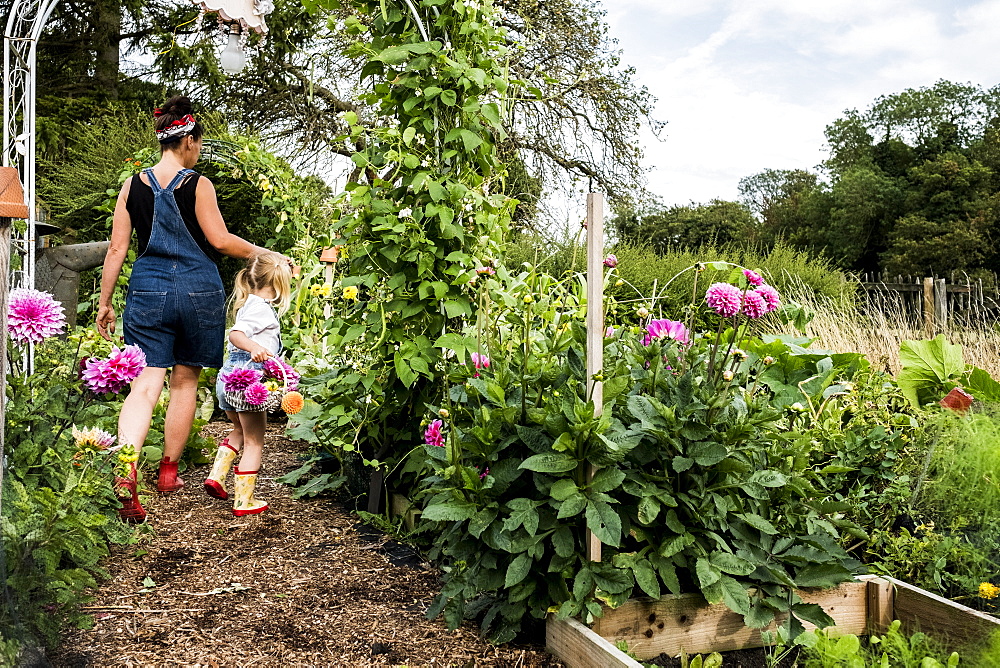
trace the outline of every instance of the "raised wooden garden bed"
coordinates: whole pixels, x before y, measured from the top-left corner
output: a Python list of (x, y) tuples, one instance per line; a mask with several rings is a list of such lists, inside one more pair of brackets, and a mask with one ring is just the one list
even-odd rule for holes
[[(742, 617), (722, 604), (708, 605), (700, 594), (667, 595), (659, 599), (636, 598), (615, 609), (607, 609), (591, 630), (576, 619), (560, 620), (551, 615), (547, 624), (547, 649), (572, 668), (640, 667), (639, 663), (615, 647), (622, 640), (639, 660), (649, 660), (663, 654), (673, 657), (684, 651), (692, 655), (764, 647), (760, 631), (771, 629), (750, 629), (743, 624)], [(905, 632), (924, 631), (949, 644), (982, 638), (1000, 627), (1000, 620), (895, 579), (886, 577), (862, 576), (857, 580), (832, 589), (803, 591), (799, 593), (804, 602), (820, 604), (835, 621), (837, 629), (846, 634), (864, 635), (883, 633), (894, 619), (901, 620)]]

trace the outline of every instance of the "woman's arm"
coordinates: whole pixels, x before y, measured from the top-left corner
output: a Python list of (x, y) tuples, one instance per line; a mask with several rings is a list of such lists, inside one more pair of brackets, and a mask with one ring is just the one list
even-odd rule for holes
[(126, 208), (126, 204), (131, 182), (129, 178), (124, 184), (117, 199), (113, 216), (113, 224), (110, 243), (102, 269), (101, 289), (96, 320), (96, 326), (100, 335), (109, 341), (116, 328), (116, 315), (111, 303), (119, 276), (129, 248), (132, 230), (130, 216)]
[(195, 211), (198, 222), (209, 244), (221, 253), (228, 256), (238, 258), (248, 258), (259, 254), (273, 252), (255, 245), (229, 232), (224, 221), (218, 206), (216, 191), (213, 184), (208, 178), (200, 177), (196, 187), (196, 196)]

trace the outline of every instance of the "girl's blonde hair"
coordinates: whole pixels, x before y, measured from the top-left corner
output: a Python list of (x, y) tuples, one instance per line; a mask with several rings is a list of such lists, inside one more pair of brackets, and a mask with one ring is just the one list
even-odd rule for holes
[(271, 302), (280, 315), (288, 309), (291, 295), (291, 270), (283, 256), (276, 253), (265, 253), (251, 257), (248, 261), (247, 267), (239, 271), (235, 277), (231, 311), (232, 316), (246, 303), (247, 297), (255, 291), (270, 287), (275, 291), (275, 299)]

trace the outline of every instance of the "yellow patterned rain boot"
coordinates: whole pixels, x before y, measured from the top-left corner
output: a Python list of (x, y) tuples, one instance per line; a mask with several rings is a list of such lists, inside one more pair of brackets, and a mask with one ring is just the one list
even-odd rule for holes
[(213, 466), (210, 474), (204, 483), (205, 492), (211, 497), (224, 500), (229, 499), (229, 494), (225, 486), (225, 480), (238, 453), (237, 449), (231, 446), (227, 437), (219, 444)]
[(241, 516), (261, 513), (268, 509), (268, 502), (254, 499), (254, 492), (258, 471), (241, 471), (237, 466), (234, 471), (234, 479), (235, 495), (233, 511), (234, 516)]

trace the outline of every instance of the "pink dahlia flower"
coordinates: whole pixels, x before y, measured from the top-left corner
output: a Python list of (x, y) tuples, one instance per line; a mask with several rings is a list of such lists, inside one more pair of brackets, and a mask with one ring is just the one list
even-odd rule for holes
[(48, 293), (26, 288), (16, 288), (9, 293), (8, 316), (8, 332), (15, 343), (22, 345), (29, 343), (39, 343), (45, 339), (62, 332), (65, 324), (64, 307)]
[(775, 311), (780, 305), (780, 296), (777, 290), (773, 287), (769, 285), (761, 285), (756, 288), (755, 292), (759, 294), (763, 299), (766, 305), (765, 313), (769, 313)]
[(749, 317), (755, 319), (759, 318), (767, 312), (767, 305), (762, 295), (755, 291), (747, 291), (743, 296), (742, 312)]
[(225, 392), (238, 392), (246, 390), (249, 386), (261, 380), (262, 376), (262, 372), (255, 369), (244, 367), (235, 367), (230, 371), (219, 376), (223, 382)]
[(726, 317), (730, 317), (739, 313), (742, 301), (742, 291), (734, 285), (720, 282), (712, 285), (706, 292), (706, 304), (719, 315)]
[(263, 383), (256, 381), (247, 386), (244, 392), (244, 397), (249, 404), (255, 406), (263, 405), (268, 400), (268, 389)]
[(617, 266), (618, 262), (617, 256), (613, 254), (609, 254), (603, 261), (604, 266), (610, 268), (614, 268)]
[(95, 358), (88, 358), (86, 362), (82, 375), (85, 386), (92, 392), (96, 394), (116, 394), (122, 392), (128, 383), (122, 379), (115, 369), (109, 367), (107, 360)]
[(128, 345), (121, 349), (114, 347), (110, 356), (106, 362), (108, 372), (114, 375), (123, 385), (131, 382), (138, 377), (146, 366), (146, 357), (143, 351), (137, 345)]
[(653, 320), (646, 326), (646, 334), (642, 342), (644, 346), (649, 346), (654, 340), (663, 339), (673, 340), (683, 344), (687, 344), (691, 341), (689, 332), (683, 322), (664, 319)]
[(762, 285), (764, 281), (763, 277), (758, 273), (751, 270), (744, 269), (743, 273), (747, 280), (750, 285), (756, 287)]
[(293, 367), (281, 358), (269, 358), (263, 365), (265, 377), (272, 378), (280, 382), (287, 382), (287, 387), (288, 391), (293, 391), (297, 390), (301, 376)]
[(487, 266), (480, 266), (476, 268), (476, 273), (481, 275), (485, 274), (491, 276), (496, 274), (496, 270), (491, 267)]
[(435, 420), (430, 423), (425, 431), (424, 436), (425, 443), (428, 445), (442, 447), (446, 444), (441, 430), (443, 424), (442, 420)]

